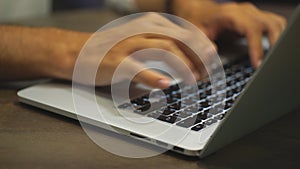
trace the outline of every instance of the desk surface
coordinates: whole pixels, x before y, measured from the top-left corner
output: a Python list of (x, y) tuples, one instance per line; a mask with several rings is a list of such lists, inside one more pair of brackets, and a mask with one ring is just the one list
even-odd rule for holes
[[(19, 103), (17, 99), (16, 92), (25, 85), (5, 84), (0, 84), (0, 168), (108, 168), (143, 168), (147, 169), (154, 168), (206, 169), (261, 168), (300, 168), (300, 163), (298, 163), (300, 146), (300, 133), (299, 129), (300, 109), (291, 112), (280, 119), (239, 140), (220, 150), (216, 153), (206, 158), (201, 160), (184, 156), (169, 152), (151, 158), (143, 159), (129, 159), (113, 155), (100, 148), (88, 138), (77, 121), (53, 114), (49, 112)], [(29, 25), (38, 25), (55, 26), (84, 31), (95, 31), (101, 25), (118, 16), (110, 11), (95, 12), (97, 11), (74, 11), (65, 13), (56, 14), (48, 18), (33, 19), (24, 21), (19, 21), (18, 23)], [(283, 6), (274, 8), (276, 10), (288, 16), (291, 12), (291, 7), (287, 8)]]

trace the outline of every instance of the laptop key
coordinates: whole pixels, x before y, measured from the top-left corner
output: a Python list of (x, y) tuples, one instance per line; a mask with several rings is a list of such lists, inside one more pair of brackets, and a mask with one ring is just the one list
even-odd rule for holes
[(215, 119), (210, 119), (206, 121), (203, 123), (207, 126), (212, 125), (212, 124), (217, 122), (217, 120)]
[(228, 109), (232, 107), (234, 101), (232, 100), (233, 99), (229, 100), (225, 102), (225, 106), (224, 109)]
[(172, 123), (172, 124), (176, 122), (176, 121), (180, 121), (180, 118), (175, 115), (171, 116), (166, 116), (162, 115), (157, 118), (157, 119), (165, 122)]
[[(231, 108), (235, 99), (236, 99), (243, 89), (245, 85), (249, 80), (254, 71), (254, 70), (249, 63), (248, 67), (237, 65), (233, 65), (225, 66), (226, 81), (222, 82), (218, 82), (217, 87), (227, 84), (227, 90), (219, 91), (217, 89), (216, 94), (212, 93), (212, 87), (210, 81), (207, 79), (201, 82), (198, 82), (198, 87), (184, 86), (181, 90), (178, 84), (173, 85), (162, 91), (166, 94), (163, 96), (158, 95), (157, 97), (167, 101), (167, 105), (161, 101), (153, 103), (149, 103), (149, 98), (148, 94), (130, 101), (131, 103), (120, 105), (119, 108), (128, 109), (128, 107), (133, 107), (137, 113), (163, 121), (187, 128), (193, 127), (190, 130), (198, 131), (205, 127), (223, 119), (227, 113), (223, 111)], [(225, 101), (217, 94), (226, 94), (227, 101)], [(201, 98), (196, 98), (195, 96), (199, 97)]]
[(190, 98), (188, 98), (186, 99), (181, 102), (185, 105), (189, 105), (194, 104), (198, 101), (196, 101)]
[(209, 111), (211, 110), (205, 110), (205, 111), (198, 114), (197, 115), (198, 118), (202, 120), (205, 120), (213, 116), (212, 115)]
[(191, 130), (198, 131), (204, 128), (206, 126), (203, 124), (198, 124), (190, 129), (193, 129)]
[(175, 110), (173, 110), (168, 107), (164, 109), (161, 113), (163, 115), (167, 115), (165, 116), (175, 113)]
[(193, 114), (194, 113), (200, 112), (199, 111), (199, 110), (198, 106), (193, 106), (189, 107), (183, 110), (186, 112), (189, 112)]
[(173, 104), (168, 107), (174, 110), (180, 110), (181, 108), (181, 102), (177, 102)]
[(203, 101), (205, 102), (200, 102), (199, 105), (201, 107), (206, 108), (212, 105), (213, 104), (209, 101)]
[(179, 116), (177, 117), (185, 118), (191, 116), (193, 113), (182, 110), (175, 113), (175, 115)]
[(178, 101), (178, 98), (172, 97), (167, 97), (167, 103), (169, 103), (170, 104)]
[(222, 120), (225, 116), (225, 114), (220, 114), (216, 116), (213, 118), (217, 120)]
[(187, 128), (190, 128), (188, 127), (195, 125), (193, 124), (197, 124), (201, 122), (202, 120), (195, 115), (196, 116), (190, 117), (177, 123), (176, 125)]

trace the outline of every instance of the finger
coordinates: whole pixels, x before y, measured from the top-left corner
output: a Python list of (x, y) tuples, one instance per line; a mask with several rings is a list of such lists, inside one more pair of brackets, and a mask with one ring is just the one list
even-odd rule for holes
[(263, 29), (264, 32), (267, 33), (270, 45), (271, 46), (273, 46), (275, 44), (279, 37), (281, 33), (284, 29), (285, 27), (285, 23), (284, 18), (280, 16), (270, 12), (264, 11), (262, 11), (254, 7), (249, 10), (248, 13), (253, 18), (256, 20), (256, 23), (262, 25)]
[(265, 32), (267, 33), (270, 44), (270, 46), (273, 46), (276, 42), (280, 36), (280, 35), (284, 28), (282, 28), (284, 23), (281, 23), (280, 19), (275, 15), (271, 13), (264, 13), (262, 17), (262, 19), (264, 23), (266, 26), (266, 30)]
[[(261, 17), (262, 17), (262, 13), (255, 8), (252, 4), (247, 3), (245, 4), (248, 8), (247, 14), (241, 17), (238, 21), (238, 26), (237, 30), (240, 30), (241, 34), (243, 34), (246, 36), (248, 44), (248, 51), (252, 65), (256, 68), (258, 68), (261, 63), (263, 55), (263, 50), (262, 39), (263, 31), (267, 29), (267, 25)], [(246, 21), (242, 18), (248, 18), (248, 21)]]
[[(199, 41), (203, 42), (203, 37), (200, 37), (200, 40), (195, 37), (188, 42), (192, 42), (192, 44), (195, 44), (197, 49), (200, 49), (201, 53), (200, 51), (199, 57), (192, 49), (182, 42), (178, 40), (174, 40), (168, 37), (158, 35), (159, 38), (172, 41), (174, 42), (179, 50), (179, 52), (178, 50), (179, 56), (181, 55), (184, 61), (190, 68), (194, 73), (194, 77), (198, 80), (207, 76), (207, 73), (205, 69), (204, 62), (210, 63), (212, 53), (215, 54), (217, 53), (216, 50), (217, 47), (216, 44), (210, 41), (206, 38), (205, 40), (209, 42), (210, 43), (205, 42), (208, 44), (202, 43), (200, 46)], [(145, 37), (149, 38), (155, 38), (155, 35), (151, 35)], [(171, 63), (169, 59), (165, 58), (167, 59), (166, 61), (170, 63)], [(176, 62), (172, 62), (175, 63), (172, 65), (177, 65)], [(195, 43), (191, 41), (195, 40), (196, 40)], [(176, 53), (178, 53), (177, 52), (173, 52)], [(207, 49), (212, 49), (210, 50)]]
[(168, 87), (169, 87), (171, 81), (170, 78), (156, 71), (150, 69), (146, 69), (143, 64), (139, 62), (132, 59), (130, 59), (130, 65), (127, 67), (130, 69), (135, 69), (131, 71), (138, 72), (136, 76), (134, 77), (133, 81), (136, 82), (141, 83), (150, 87), (164, 89)]
[(269, 15), (268, 16), (272, 17), (272, 18), (280, 28), (281, 32), (285, 29), (287, 22), (286, 18), (283, 18), (285, 17), (269, 12), (265, 12)]
[(141, 48), (145, 49), (146, 48), (155, 48), (164, 50), (170, 52), (172, 55), (169, 54), (164, 52), (160, 52), (158, 53), (154, 51), (146, 55), (142, 55), (144, 56), (136, 59), (141, 60), (155, 60), (162, 61), (166, 63), (171, 67), (182, 77), (186, 77), (187, 75), (188, 69), (193, 73), (194, 77), (194, 78), (198, 79), (200, 77), (199, 73), (195, 67), (193, 63), (181, 49), (177, 46), (175, 42), (170, 39), (154, 39), (150, 38), (152, 39), (144, 39), (139, 42), (139, 44), (142, 44)]
[(270, 46), (273, 46), (275, 44), (279, 37), (281, 33), (281, 29), (280, 27), (276, 27), (276, 24), (272, 23), (267, 23), (268, 27), (267, 25), (267, 33), (270, 44)]
[(257, 68), (260, 66), (262, 59), (263, 55), (262, 38), (262, 32), (261, 30), (257, 28), (258, 29), (253, 29), (250, 27), (248, 27), (248, 29), (246, 32), (246, 37), (248, 42), (249, 54), (252, 65), (256, 68)]

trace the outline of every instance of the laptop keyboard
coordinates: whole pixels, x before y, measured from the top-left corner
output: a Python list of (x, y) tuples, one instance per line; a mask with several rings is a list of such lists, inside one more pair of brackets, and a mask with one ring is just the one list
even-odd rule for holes
[[(150, 103), (149, 94), (147, 94), (141, 97), (131, 100), (131, 103), (125, 103), (119, 106), (120, 109), (134, 109), (133, 112), (142, 115), (157, 119), (169, 123), (196, 131), (198, 131), (223, 119), (232, 106), (237, 97), (238, 97), (254, 72), (254, 70), (249, 63), (244, 64), (237, 64), (224, 66), (226, 78), (226, 87), (217, 93), (223, 93), (225, 97), (217, 97), (217, 94), (212, 92), (212, 87), (209, 80), (200, 81), (197, 83), (198, 87), (198, 91), (187, 85), (180, 88), (178, 84), (173, 85), (168, 88), (163, 90), (164, 95), (157, 93), (151, 93), (151, 97), (155, 97), (156, 101)], [(186, 93), (184, 97), (182, 93)]]

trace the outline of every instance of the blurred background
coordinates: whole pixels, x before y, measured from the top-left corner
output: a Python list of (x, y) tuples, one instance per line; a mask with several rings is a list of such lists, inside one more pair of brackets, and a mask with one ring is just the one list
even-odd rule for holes
[[(52, 0), (52, 5), (53, 11), (69, 10), (73, 9), (86, 8), (103, 8), (105, 5), (105, 0)], [(259, 3), (271, 2), (295, 4), (296, 6), (299, 2), (299, 0), (234, 0), (238, 2), (244, 2), (246, 1), (254, 3), (260, 2)], [(224, 2), (229, 1), (231, 0), (218, 0)]]

